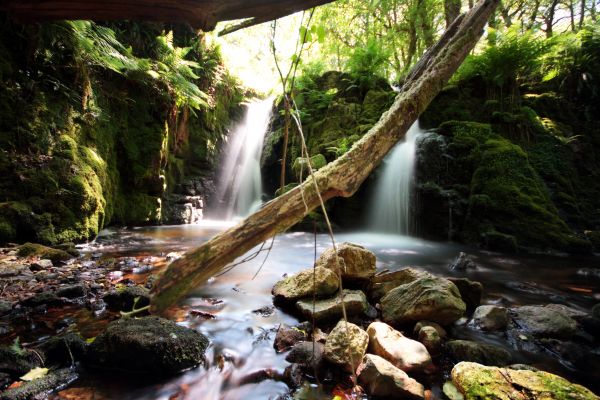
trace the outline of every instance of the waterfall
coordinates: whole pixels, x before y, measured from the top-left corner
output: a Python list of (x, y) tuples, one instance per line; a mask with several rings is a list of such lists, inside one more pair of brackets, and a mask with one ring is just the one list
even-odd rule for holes
[(370, 224), (373, 230), (380, 232), (389, 232), (407, 235), (411, 232), (411, 199), (413, 191), (415, 156), (417, 139), (424, 133), (419, 127), (418, 120), (409, 129), (403, 142), (397, 144), (383, 161), (383, 170), (376, 184), (373, 201), (371, 202), (370, 217)]
[(237, 217), (245, 217), (260, 207), (262, 200), (262, 184), (260, 166), (260, 161), (265, 134), (269, 126), (272, 112), (273, 98), (265, 100), (248, 103), (244, 118), (233, 130), (229, 135), (219, 175), (219, 180), (217, 186), (217, 197), (221, 209), (219, 213), (228, 220)]

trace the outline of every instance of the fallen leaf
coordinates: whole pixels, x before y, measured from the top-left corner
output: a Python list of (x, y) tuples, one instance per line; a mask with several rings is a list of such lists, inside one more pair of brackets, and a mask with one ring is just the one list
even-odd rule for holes
[(21, 380), (26, 381), (32, 381), (43, 377), (47, 375), (48, 371), (49, 371), (48, 368), (44, 368), (36, 367), (31, 370), (26, 374), (20, 377)]

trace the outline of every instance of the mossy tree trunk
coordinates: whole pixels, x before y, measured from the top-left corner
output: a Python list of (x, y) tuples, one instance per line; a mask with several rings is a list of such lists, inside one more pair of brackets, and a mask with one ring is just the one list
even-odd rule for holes
[(482, 0), (467, 13), (458, 17), (435, 45), (431, 47), (411, 71), (391, 108), (383, 114), (375, 126), (344, 155), (321, 169), (299, 186), (269, 202), (256, 212), (234, 227), (221, 233), (199, 247), (189, 252), (182, 258), (172, 263), (153, 288), (152, 311), (160, 314), (193, 289), (199, 286), (229, 263), (272, 236), (289, 228), (301, 220), (312, 210), (321, 205), (312, 179), (316, 179), (320, 193), (324, 201), (337, 196), (349, 197), (356, 192), (362, 183), (398, 141), (403, 138), (409, 128), (447, 82), (480, 38), (487, 20), (497, 4), (499, 0)]

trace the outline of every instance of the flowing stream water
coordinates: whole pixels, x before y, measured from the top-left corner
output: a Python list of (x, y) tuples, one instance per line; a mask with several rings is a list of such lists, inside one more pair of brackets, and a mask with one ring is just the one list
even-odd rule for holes
[(404, 141), (396, 145), (388, 156), (383, 160), (383, 170), (376, 184), (374, 195), (370, 211), (371, 228), (377, 232), (387, 232), (406, 235), (412, 233), (411, 218), (411, 202), (413, 195), (414, 171), (416, 148), (416, 140), (425, 132), (419, 128), (418, 119), (408, 130)]
[(260, 207), (263, 193), (260, 166), (260, 161), (264, 138), (270, 123), (272, 112), (273, 99), (269, 98), (265, 100), (248, 103), (243, 121), (236, 126), (231, 133), (224, 152), (224, 157), (218, 179), (217, 197), (219, 204), (216, 213), (227, 220), (237, 217), (245, 217)]
[[(180, 312), (171, 317), (181, 324), (199, 330), (211, 340), (206, 365), (177, 376), (156, 381), (90, 374), (56, 397), (63, 399), (76, 398), (74, 394), (88, 393), (86, 398), (103, 399), (276, 399), (289, 393), (284, 383), (266, 380), (259, 383), (239, 384), (242, 377), (265, 368), (281, 371), (288, 365), (283, 354), (277, 354), (272, 347), (277, 327), (282, 323), (293, 324), (297, 322), (296, 317), (274, 307), (271, 294), (272, 285), (284, 275), (294, 273), (313, 265), (316, 237), (310, 233), (286, 233), (278, 236), (267, 261), (256, 278), (252, 279), (264, 259), (262, 255), (220, 276), (215, 277), (189, 295)], [(347, 241), (363, 245), (376, 253), (378, 269), (396, 270), (408, 266), (429, 271), (438, 275), (464, 277), (482, 282), (484, 286), (483, 304), (499, 304), (511, 306), (557, 302), (582, 310), (589, 310), (600, 298), (598, 277), (582, 274), (582, 268), (595, 268), (598, 264), (598, 257), (510, 256), (478, 250), (459, 245), (433, 242), (398, 235), (357, 232), (335, 235), (339, 242)], [(232, 223), (204, 221), (199, 225), (150, 227), (105, 231), (86, 251), (108, 259), (129, 256), (140, 258), (154, 256), (161, 260), (155, 269), (164, 267), (164, 255), (172, 251), (185, 251), (212, 237)], [(511, 352), (515, 363), (527, 363), (598, 389), (594, 375), (598, 368), (598, 355), (591, 355), (586, 368), (577, 370), (553, 354), (516, 351), (500, 333), (485, 333), (463, 322), (450, 327), (450, 336), (499, 345)], [(475, 256), (479, 266), (476, 270), (454, 271), (447, 267), (460, 251), (466, 251)], [(76, 321), (83, 337), (95, 336), (93, 320), (103, 319), (101, 314)], [(425, 384), (431, 387), (436, 398), (441, 398), (441, 385), (447, 377), (437, 375)], [(316, 236), (317, 255), (330, 246), (329, 237), (320, 234)], [(213, 313), (216, 318), (206, 320), (189, 313), (190, 309)]]

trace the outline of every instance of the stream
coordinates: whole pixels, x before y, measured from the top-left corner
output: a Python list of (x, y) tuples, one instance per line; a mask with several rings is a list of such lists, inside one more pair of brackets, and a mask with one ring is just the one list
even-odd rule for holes
[[(276, 354), (272, 344), (276, 330), (280, 323), (295, 324), (297, 319), (273, 307), (271, 292), (272, 285), (283, 276), (311, 266), (315, 256), (315, 239), (317, 256), (331, 244), (327, 235), (296, 232), (279, 235), (263, 267), (265, 252), (224, 274), (214, 278), (192, 293), (172, 318), (182, 325), (199, 330), (211, 340), (206, 365), (161, 382), (86, 373), (70, 387), (54, 396), (58, 399), (268, 399), (284, 398), (290, 391), (284, 383), (266, 380), (256, 384), (239, 385), (239, 380), (250, 373), (266, 368), (282, 370), (288, 365), (283, 354)], [(336, 242), (352, 242), (365, 246), (376, 254), (378, 270), (386, 269), (393, 270), (411, 266), (445, 276), (466, 277), (484, 284), (483, 304), (517, 305), (559, 303), (588, 312), (600, 299), (600, 275), (588, 273), (598, 266), (598, 257), (526, 256), (511, 256), (481, 251), (456, 244), (432, 242), (404, 236), (357, 232), (336, 234)], [(167, 226), (104, 230), (96, 241), (81, 249), (83, 259), (94, 257), (99, 260), (122, 257), (135, 257), (154, 261), (153, 273), (165, 266), (165, 255), (172, 252), (182, 252), (200, 244), (227, 227), (229, 223), (204, 220), (200, 225)], [(485, 333), (459, 321), (450, 331), (450, 336), (492, 343), (503, 347), (513, 353), (515, 363), (526, 363), (563, 376), (597, 391), (600, 387), (594, 375), (600, 367), (598, 354), (590, 354), (586, 370), (575, 370), (564, 360), (550, 353), (537, 354), (515, 351), (500, 333)], [(85, 338), (98, 331), (97, 325), (115, 316), (106, 313), (90, 311), (73, 316)], [(479, 266), (476, 270), (452, 271), (447, 267), (461, 250), (472, 254)], [(447, 377), (438, 374), (427, 387), (431, 387), (434, 397), (441, 398), (441, 385)], [(190, 309), (214, 314), (215, 318), (207, 319), (189, 313)], [(149, 273), (136, 275), (135, 280), (144, 281)]]

